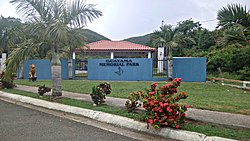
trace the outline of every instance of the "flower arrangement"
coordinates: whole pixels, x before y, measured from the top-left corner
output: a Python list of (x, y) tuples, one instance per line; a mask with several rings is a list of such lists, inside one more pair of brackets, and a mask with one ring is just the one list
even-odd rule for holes
[(180, 92), (179, 94), (175, 94), (177, 93), (177, 87), (180, 86), (181, 80), (181, 78), (175, 78), (174, 80), (169, 83), (164, 85), (157, 88), (157, 83), (153, 83), (151, 84), (151, 88), (147, 91), (147, 95), (143, 95), (143, 106), (146, 110), (146, 116), (145, 121), (146, 119), (147, 123), (151, 124), (153, 128), (159, 128), (162, 126), (167, 126), (175, 128), (180, 128), (180, 125), (185, 122), (186, 113), (188, 106), (186, 105), (182, 105), (178, 103), (177, 103), (180, 99), (184, 99), (188, 97), (188, 95), (184, 92)]
[(105, 102), (104, 99), (106, 99), (106, 95), (110, 94), (112, 89), (109, 83), (107, 82), (105, 82), (93, 87), (92, 89), (92, 93), (90, 94), (91, 98), (92, 99), (94, 103), (93, 105), (95, 106), (97, 105)]

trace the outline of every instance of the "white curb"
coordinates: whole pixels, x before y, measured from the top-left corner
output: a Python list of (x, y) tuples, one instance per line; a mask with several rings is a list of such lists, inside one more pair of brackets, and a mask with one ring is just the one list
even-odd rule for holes
[(8, 93), (0, 91), (0, 97), (5, 98), (11, 99), (12, 100), (30, 104), (37, 106), (55, 110), (71, 113), (87, 117), (99, 121), (116, 125), (124, 127), (154, 135), (161, 136), (166, 138), (170, 138), (179, 140), (188, 141), (235, 141), (231, 139), (222, 138), (218, 137), (210, 137), (200, 133), (193, 132), (182, 130), (177, 130), (169, 128), (166, 128), (154, 129), (150, 127), (148, 130), (147, 127), (146, 123), (140, 122), (135, 120), (120, 116), (110, 114), (98, 111), (75, 107), (57, 103), (51, 102), (46, 101), (28, 97), (15, 94)]

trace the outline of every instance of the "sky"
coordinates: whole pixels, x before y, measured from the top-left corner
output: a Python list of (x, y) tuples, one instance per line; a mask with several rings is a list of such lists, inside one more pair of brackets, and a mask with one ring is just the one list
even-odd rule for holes
[[(142, 36), (146, 34), (154, 32), (155, 30), (159, 30), (159, 28), (162, 24), (162, 20), (165, 24), (169, 24), (173, 26), (176, 26), (178, 22), (186, 20), (191, 19), (202, 24), (202, 27), (206, 28), (210, 30), (214, 30), (217, 24), (217, 20), (216, 19), (218, 10), (227, 5), (233, 3), (239, 3), (247, 7), (248, 10), (250, 10), (250, 0), (87, 0), (86, 3), (89, 4), (96, 4), (95, 8), (103, 12), (103, 16), (96, 19), (91, 23), (88, 23), (86, 27), (87, 28), (96, 32), (112, 40), (116, 41), (125, 39), (131, 37), (138, 36)], [(0, 0), (0, 15), (3, 15), (5, 17), (11, 16), (12, 17), (21, 18), (16, 13), (15, 6), (9, 3), (10, 0)]]

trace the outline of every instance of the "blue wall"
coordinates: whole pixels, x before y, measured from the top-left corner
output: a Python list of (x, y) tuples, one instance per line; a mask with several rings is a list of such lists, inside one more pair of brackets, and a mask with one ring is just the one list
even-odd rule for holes
[(29, 68), (31, 64), (35, 64), (36, 66), (36, 72), (37, 80), (44, 80), (51, 79), (51, 62), (48, 60), (28, 60), (24, 62), (23, 71), (24, 75), (24, 79), (29, 79)]
[(152, 59), (130, 58), (117, 58), (115, 59), (88, 59), (88, 79), (91, 80), (114, 80), (133, 81), (147, 81), (151, 80), (152, 76)]
[[(23, 71), (24, 75), (24, 79), (29, 79), (29, 67), (31, 64), (35, 64), (36, 66), (36, 70), (37, 80), (50, 80), (52, 79), (51, 66), (51, 62), (48, 60), (28, 60), (24, 62)], [(68, 79), (68, 60), (66, 59), (61, 59), (61, 71), (63, 81)], [(75, 79), (75, 60), (73, 60), (72, 65), (73, 75), (73, 79)]]
[[(88, 79), (91, 80), (110, 80), (133, 81), (165, 81), (168, 79), (166, 78), (153, 78), (152, 73), (152, 59), (138, 58), (137, 59), (133, 58), (118, 58), (114, 59), (89, 59), (88, 62)], [(206, 80), (206, 58), (202, 58), (180, 57), (176, 57), (174, 58), (173, 59), (173, 77), (176, 78), (181, 78), (185, 82), (205, 82)], [(127, 65), (127, 61), (131, 61), (129, 62), (134, 63), (134, 66)], [(166, 67), (166, 72), (167, 70), (167, 66)], [(167, 61), (166, 64), (167, 65)]]
[(182, 57), (174, 57), (173, 60), (173, 77), (176, 78), (183, 78), (181, 79), (185, 82), (205, 82), (206, 80), (206, 58)]

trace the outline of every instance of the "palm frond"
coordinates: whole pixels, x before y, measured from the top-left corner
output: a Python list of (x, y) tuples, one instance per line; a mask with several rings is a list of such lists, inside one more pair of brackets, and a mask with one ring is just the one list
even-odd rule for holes
[(31, 40), (27, 40), (27, 41), (17, 45), (18, 47), (11, 52), (5, 62), (6, 66), (4, 73), (3, 80), (5, 80), (7, 82), (11, 82), (11, 78), (13, 73), (16, 73), (19, 68), (20, 68), (23, 63), (23, 61), (27, 60), (34, 49), (35, 48), (40, 47), (43, 43), (34, 44), (34, 41), (30, 39)]
[(217, 18), (219, 21), (218, 26), (225, 26), (230, 25), (236, 23), (246, 27), (250, 26), (250, 19), (248, 15), (249, 14), (246, 8), (246, 6), (242, 6), (241, 4), (230, 4), (232, 5), (227, 5), (227, 6), (222, 8), (218, 11)]
[(219, 42), (220, 45), (223, 46), (230, 44), (237, 44), (246, 45), (248, 43), (247, 40), (246, 36), (244, 34), (244, 30), (245, 28), (241, 25), (237, 24), (237, 25), (232, 26), (224, 31), (224, 35), (220, 41)]
[(67, 10), (69, 12), (67, 16), (64, 18), (66, 18), (65, 21), (66, 23), (76, 27), (81, 27), (86, 25), (87, 21), (92, 22), (94, 19), (99, 17), (102, 16), (102, 12), (98, 10), (94, 9), (95, 5), (91, 4), (85, 4), (85, 1), (79, 0), (73, 0), (75, 1), (70, 1), (72, 2), (68, 5)]

